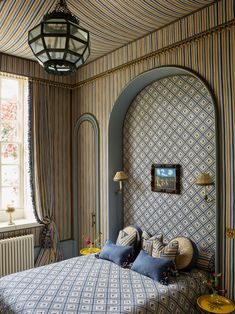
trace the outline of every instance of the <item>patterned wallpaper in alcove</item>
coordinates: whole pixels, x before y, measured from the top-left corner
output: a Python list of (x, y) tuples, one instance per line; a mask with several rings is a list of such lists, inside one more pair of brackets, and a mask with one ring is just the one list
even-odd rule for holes
[[(130, 178), (125, 182), (124, 193), (124, 221), (125, 225), (136, 223), (153, 234), (161, 231), (167, 241), (179, 235), (190, 237), (202, 248), (208, 250), (215, 250), (215, 202), (206, 203), (201, 195), (202, 189), (194, 184), (195, 179), (199, 172), (208, 172), (215, 176), (215, 127), (214, 108), (210, 95), (202, 82), (193, 76), (172, 76), (154, 82), (146, 87), (136, 96), (127, 113), (124, 124), (124, 169)], [(150, 178), (151, 163), (172, 163), (181, 165), (181, 195), (176, 195), (165, 193), (151, 192)], [(213, 187), (209, 195), (214, 196), (215, 191)]]

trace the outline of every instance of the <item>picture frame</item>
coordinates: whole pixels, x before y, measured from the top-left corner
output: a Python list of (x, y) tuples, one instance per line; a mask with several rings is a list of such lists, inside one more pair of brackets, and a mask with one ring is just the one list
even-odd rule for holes
[(154, 192), (159, 192), (176, 194), (180, 194), (180, 165), (178, 164), (152, 164), (151, 169), (151, 190)]

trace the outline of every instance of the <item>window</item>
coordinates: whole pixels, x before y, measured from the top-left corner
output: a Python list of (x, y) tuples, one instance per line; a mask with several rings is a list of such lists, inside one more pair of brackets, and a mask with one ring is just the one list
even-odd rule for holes
[(12, 204), (16, 209), (13, 215), (13, 220), (28, 218), (32, 220), (33, 214), (30, 187), (29, 183), (28, 134), (28, 96), (27, 81), (22, 79), (0, 76), (0, 222), (4, 222), (9, 220), (9, 216), (5, 211), (8, 204)]

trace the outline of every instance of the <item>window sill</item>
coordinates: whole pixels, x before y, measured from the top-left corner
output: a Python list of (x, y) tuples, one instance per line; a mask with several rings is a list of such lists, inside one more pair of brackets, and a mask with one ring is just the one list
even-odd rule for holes
[(13, 222), (16, 224), (12, 225), (8, 225), (8, 222), (4, 222), (0, 223), (0, 233), (3, 232), (14, 231), (24, 229), (33, 228), (43, 226), (43, 225), (39, 223), (34, 220), (22, 219), (20, 219)]

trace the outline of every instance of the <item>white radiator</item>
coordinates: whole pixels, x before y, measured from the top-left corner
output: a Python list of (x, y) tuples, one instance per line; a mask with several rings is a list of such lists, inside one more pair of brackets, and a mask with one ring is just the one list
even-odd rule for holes
[(34, 267), (34, 238), (33, 234), (28, 235), (0, 240), (0, 277), (16, 272), (17, 272), (32, 268)]

